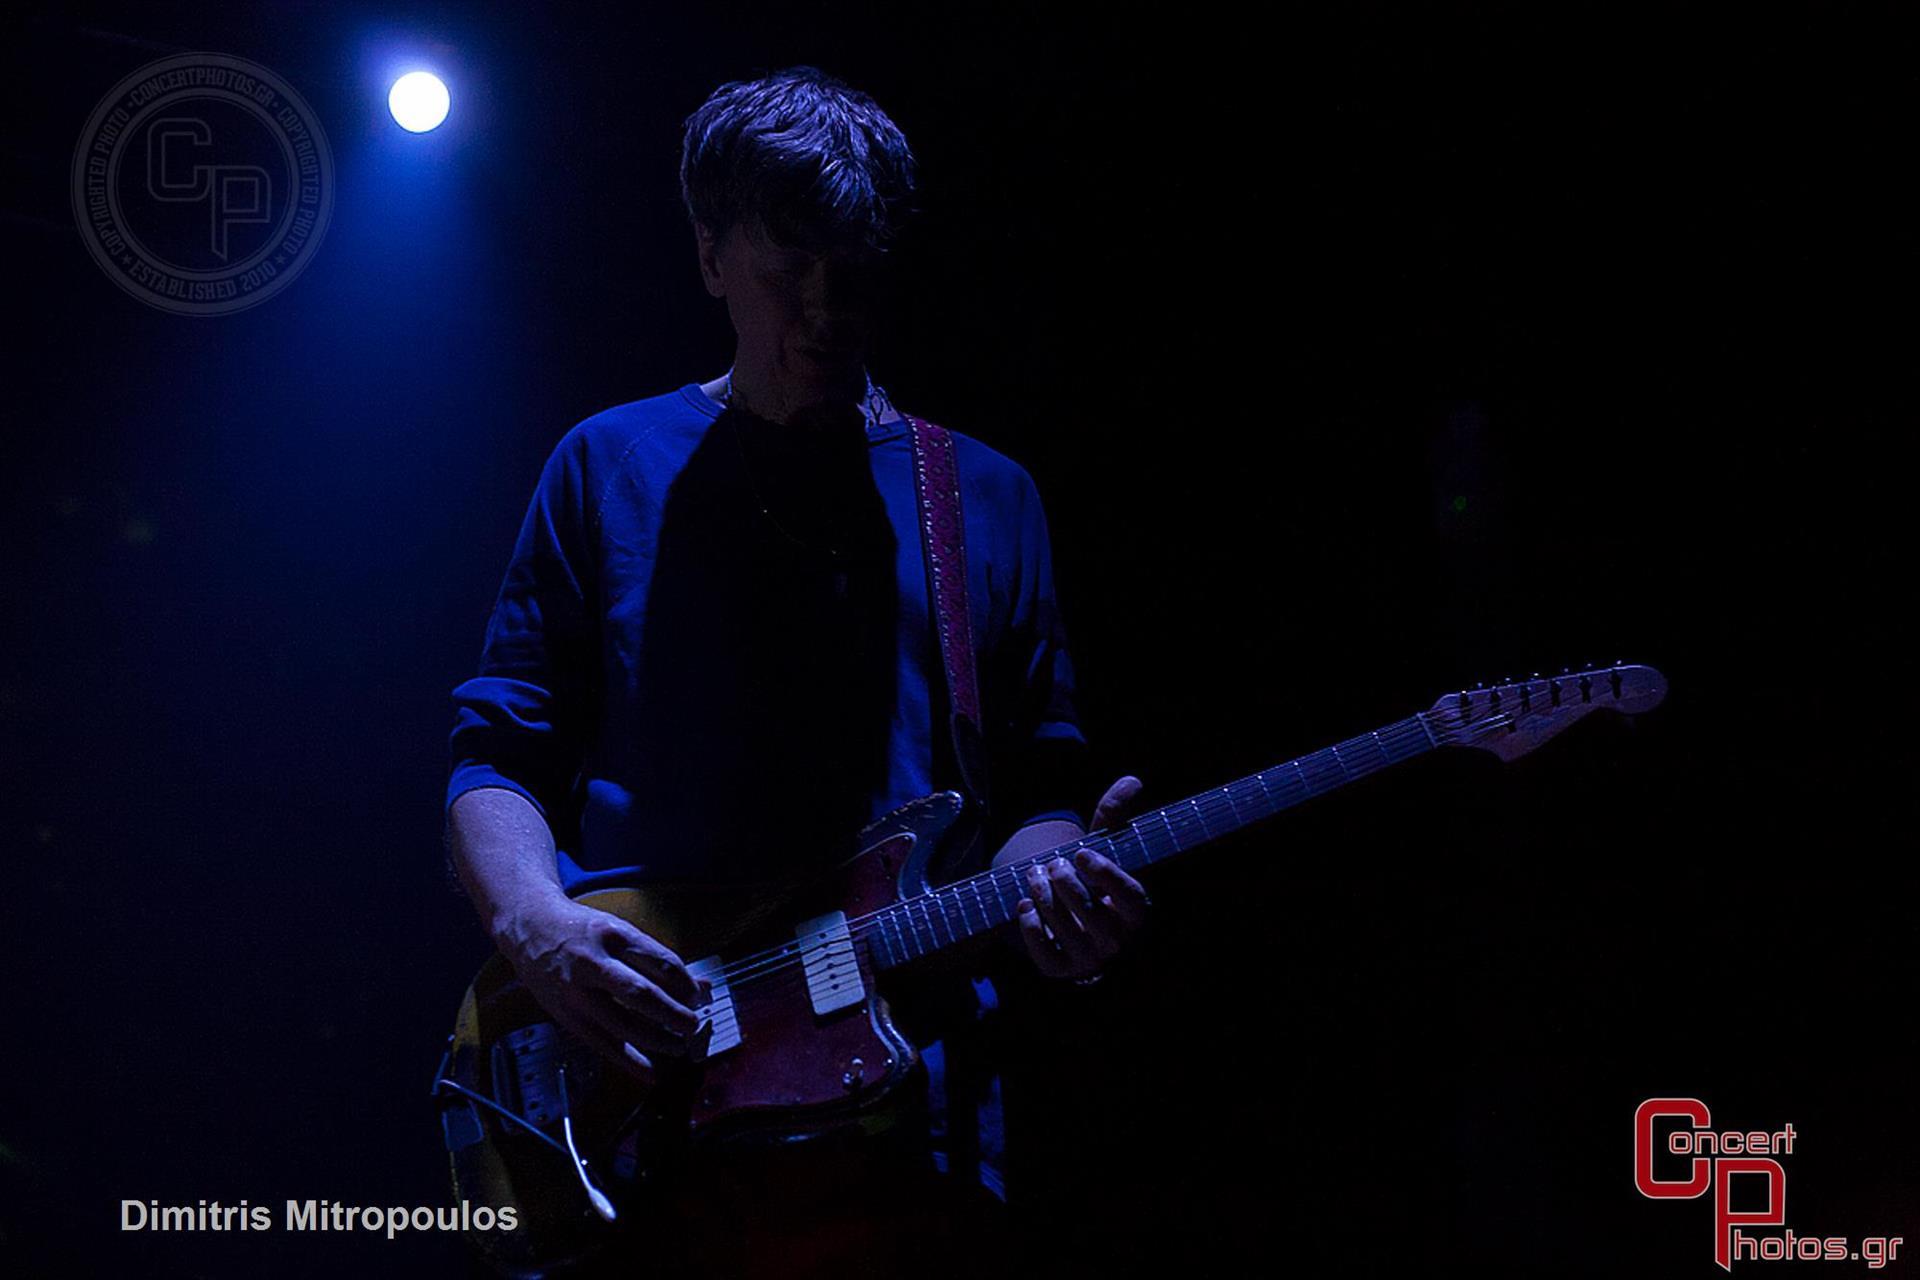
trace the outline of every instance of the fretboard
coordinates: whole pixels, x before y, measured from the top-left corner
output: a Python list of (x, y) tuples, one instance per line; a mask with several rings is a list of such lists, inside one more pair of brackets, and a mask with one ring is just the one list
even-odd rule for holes
[(1297, 804), (1434, 749), (1440, 744), (1422, 713), (1377, 730), (1138, 816), (1122, 829), (1089, 835), (1026, 860), (993, 868), (884, 909), (871, 918), (865, 933), (875, 967), (884, 969), (932, 954), (1014, 920), (1018, 903), (1026, 896), (1026, 868), (1085, 846), (1099, 852), (1130, 873), (1238, 831)]

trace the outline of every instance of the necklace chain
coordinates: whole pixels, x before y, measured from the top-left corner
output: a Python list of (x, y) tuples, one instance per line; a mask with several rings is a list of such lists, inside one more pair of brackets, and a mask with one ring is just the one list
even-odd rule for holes
[[(759, 490), (742, 437), (742, 429), (736, 419), (732, 433), (750, 487), (762, 514), (775, 529), (790, 542), (809, 551), (825, 554), (838, 564), (845, 560), (845, 552), (837, 547), (820, 545), (801, 538), (794, 534), (775, 516)], [(876, 384), (868, 372), (866, 393), (861, 407), (868, 432), (878, 429), (881, 415), (893, 406), (883, 387)], [(720, 401), (728, 407), (749, 414), (754, 413), (736, 393), (732, 371), (729, 367)]]

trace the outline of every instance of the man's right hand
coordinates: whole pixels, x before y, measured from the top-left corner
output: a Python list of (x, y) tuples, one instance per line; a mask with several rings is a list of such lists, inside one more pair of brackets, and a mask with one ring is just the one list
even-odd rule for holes
[(709, 983), (693, 977), (676, 953), (622, 918), (556, 895), (506, 913), (493, 930), (494, 940), (531, 994), (567, 1033), (621, 1063), (646, 1084), (655, 1083), (655, 1057), (702, 1055), (711, 1036), (711, 1025), (695, 1013), (710, 995)]

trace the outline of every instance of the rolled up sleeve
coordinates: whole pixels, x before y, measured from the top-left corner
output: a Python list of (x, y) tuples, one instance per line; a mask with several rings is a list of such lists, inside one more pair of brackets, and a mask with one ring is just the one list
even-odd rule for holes
[(1091, 753), (1075, 708), (1075, 675), (1055, 591), (1049, 530), (1043, 506), (1031, 478), (1022, 474), (1024, 496), (1021, 506), (1019, 589), (1011, 617), (1010, 640), (1023, 664), (1017, 712), (1008, 736), (1009, 751), (998, 782), (1003, 794), (998, 807), (1012, 830), (1041, 820), (1062, 819), (1086, 825), (1091, 783)]
[(451, 690), (456, 717), (450, 739), (451, 766), (444, 800), (447, 810), (464, 791), (498, 786), (516, 792), (533, 804), (563, 842), (560, 828), (580, 765), (591, 708), (590, 687), (597, 671), (597, 629), (590, 603), (597, 593), (584, 433), (576, 429), (561, 440), (547, 460), (528, 508), (486, 630), (478, 674)]

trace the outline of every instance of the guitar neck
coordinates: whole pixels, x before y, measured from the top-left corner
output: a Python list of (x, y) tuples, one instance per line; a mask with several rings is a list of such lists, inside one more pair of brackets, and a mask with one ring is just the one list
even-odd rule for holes
[[(1131, 873), (1233, 833), (1291, 807), (1443, 745), (1425, 712), (1136, 817), (1125, 828), (1076, 839), (1062, 849), (1089, 847)], [(1033, 858), (990, 869), (879, 911), (867, 934), (875, 966), (884, 969), (954, 946), (1014, 919), (1025, 890), (1025, 868), (1056, 856), (1061, 850), (1050, 850)]]

